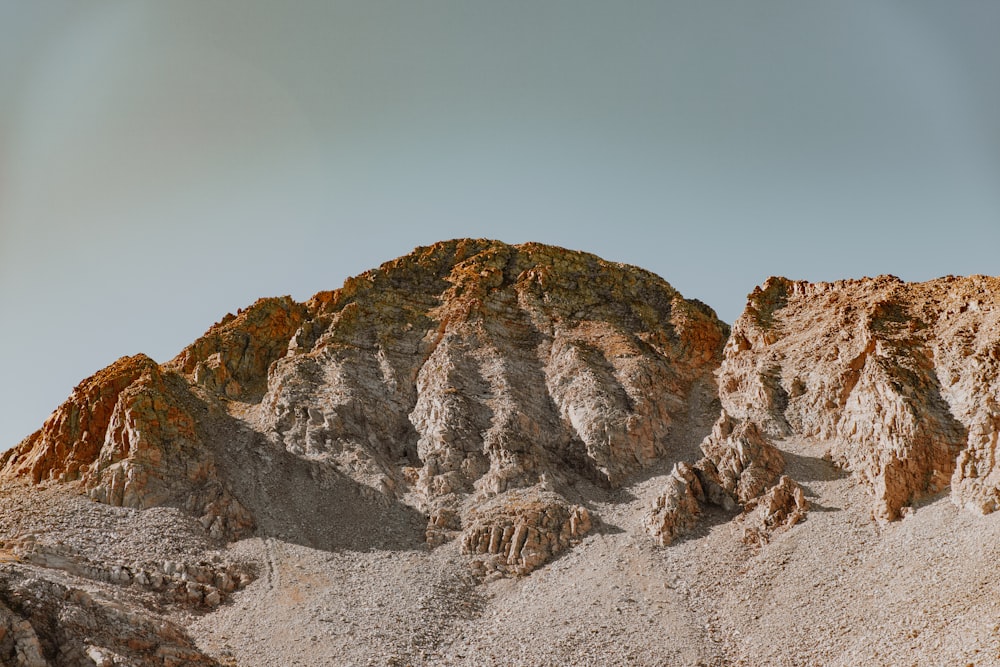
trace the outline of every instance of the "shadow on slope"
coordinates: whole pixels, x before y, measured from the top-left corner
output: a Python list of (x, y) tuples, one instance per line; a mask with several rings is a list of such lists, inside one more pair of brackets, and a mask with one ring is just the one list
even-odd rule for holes
[(828, 460), (821, 457), (806, 456), (794, 453), (781, 447), (778, 442), (779, 448), (785, 461), (785, 468), (784, 473), (800, 483), (811, 482), (824, 482), (833, 481), (849, 477), (850, 473)]
[(256, 518), (258, 536), (270, 537), (324, 551), (413, 550), (425, 548), (426, 515), (348, 477), (326, 463), (304, 459), (274, 444), (236, 419), (223, 415), (204, 425), (213, 432), (208, 441), (215, 443), (220, 474), (234, 495)]

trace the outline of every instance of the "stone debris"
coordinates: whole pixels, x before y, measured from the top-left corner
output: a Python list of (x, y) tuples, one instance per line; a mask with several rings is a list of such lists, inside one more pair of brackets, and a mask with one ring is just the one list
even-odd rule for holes
[(58, 547), (38, 542), (31, 535), (23, 538), (0, 542), (0, 550), (8, 554), (14, 561), (51, 569), (61, 570), (82, 578), (124, 586), (133, 586), (158, 593), (163, 599), (187, 605), (210, 608), (220, 604), (236, 591), (246, 587), (255, 577), (244, 564), (206, 562), (190, 563), (166, 561), (125, 564), (94, 560), (65, 547)]
[(95, 597), (83, 589), (31, 576), (11, 564), (0, 565), (0, 664), (21, 667), (42, 667), (88, 665), (181, 667), (187, 665), (219, 665), (216, 661), (203, 654), (175, 623), (146, 612), (129, 610), (114, 602)]

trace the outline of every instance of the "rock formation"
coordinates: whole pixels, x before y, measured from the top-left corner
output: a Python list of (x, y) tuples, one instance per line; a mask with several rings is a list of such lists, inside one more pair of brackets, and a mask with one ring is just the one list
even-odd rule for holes
[(189, 665), (219, 665), (216, 661), (200, 652), (180, 626), (170, 622), (152, 618), (140, 611), (129, 611), (116, 604), (92, 595), (86, 590), (58, 582), (31, 577), (10, 564), (0, 565), (0, 664), (16, 667), (46, 667), (50, 665), (120, 667), (131, 665), (159, 665), (163, 667), (183, 667)]
[(686, 463), (681, 462), (675, 465), (666, 481), (663, 492), (657, 498), (654, 504), (643, 518), (643, 524), (647, 532), (654, 537), (661, 546), (667, 546), (677, 537), (688, 532), (696, 526), (701, 512), (701, 504), (707, 501), (696, 471)]
[(540, 566), (566, 548), (575, 543), (592, 528), (588, 509), (578, 506), (568, 506), (558, 495), (534, 490), (514, 490), (472, 510), (468, 518), (468, 525), (462, 537), (463, 553), (483, 555), (487, 558), (474, 560), (474, 568), (485, 572), (492, 571), (505, 573), (526, 574)]
[[(322, 465), (393, 500), (409, 503), (432, 517), (430, 533), (449, 512), (458, 527), (474, 503), (546, 480), (556, 491), (580, 480), (614, 486), (675, 450), (674, 421), (686, 414), (688, 394), (711, 384), (729, 330), (705, 305), (685, 299), (654, 274), (581, 253), (535, 244), (512, 246), (485, 240), (461, 240), (424, 247), (299, 305), (289, 298), (261, 300), (236, 315), (229, 315), (162, 367), (145, 356), (124, 358), (81, 384), (41, 429), (3, 457), (2, 476), (79, 484), (97, 501), (131, 508), (170, 504), (193, 511), (216, 536), (233, 538), (250, 533), (256, 523), (250, 501), (238, 499), (220, 464), (234, 455), (216, 436), (220, 431), (249, 432), (292, 456)], [(580, 519), (574, 537), (589, 523)]]
[(789, 477), (784, 475), (764, 493), (748, 502), (744, 508), (744, 512), (737, 520), (743, 527), (743, 538), (746, 543), (761, 545), (769, 541), (771, 537), (793, 526), (804, 518), (809, 507), (809, 503), (801, 486)]
[[(682, 463), (675, 465), (664, 489), (645, 518), (646, 529), (662, 545), (667, 546), (678, 536), (693, 529), (701, 512), (700, 504), (708, 503), (730, 511), (740, 508), (746, 512), (752, 511), (764, 495), (773, 494), (778, 483), (797, 485), (794, 481), (781, 476), (785, 462), (780, 451), (764, 437), (754, 422), (733, 420), (724, 410), (700, 446), (704, 456), (692, 466)], [(761, 525), (762, 537), (756, 542), (765, 541), (768, 528), (783, 526), (784, 522), (766, 521)], [(797, 522), (807, 509), (803, 495), (801, 504), (797, 506)], [(779, 493), (779, 501), (785, 497)]]
[(181, 377), (161, 367), (144, 355), (123, 358), (77, 385), (69, 399), (52, 414), (43, 427), (2, 457), (0, 475), (10, 478), (24, 477), (37, 484), (43, 481), (78, 482), (95, 500), (117, 506), (142, 508), (171, 503), (182, 505), (195, 514), (218, 535), (240, 536), (253, 527), (253, 519), (219, 481), (213, 451), (202, 443), (190, 406), (197, 400)]
[[(1000, 421), (1000, 279), (977, 276), (908, 284), (891, 277), (813, 284), (774, 277), (753, 292), (731, 332), (705, 304), (685, 299), (659, 277), (640, 269), (545, 245), (459, 239), (422, 248), (300, 303), (287, 297), (264, 299), (224, 319), (163, 365), (143, 355), (125, 357), (84, 381), (37, 431), (0, 459), (0, 663), (26, 666), (236, 664), (234, 653), (267, 662), (211, 624), (245, 599), (270, 600), (286, 627), (272, 629), (268, 604), (246, 607), (276, 646), (355, 640), (354, 613), (384, 625), (370, 645), (386, 642), (385, 664), (430, 664), (447, 624), (473, 619), (489, 604), (483, 583), (547, 569), (526, 580), (491, 583), (493, 592), (553, 590), (577, 600), (572, 609), (537, 608), (531, 613), (597, 618), (619, 631), (636, 631), (621, 619), (673, 619), (682, 590), (688, 611), (701, 603), (690, 582), (717, 601), (727, 598), (721, 584), (758, 566), (729, 558), (751, 553), (764, 564), (769, 550), (793, 559), (812, 520), (784, 536), (813, 507), (851, 513), (860, 481), (879, 520), (897, 519), (913, 503), (948, 489), (958, 506), (984, 515), (1000, 508), (1000, 470), (995, 462)], [(679, 537), (729, 545), (715, 560), (717, 578), (705, 586), (700, 564), (688, 582), (656, 578), (702, 547)], [(602, 624), (586, 637), (564, 635), (557, 645), (570, 656), (579, 641), (615, 642)], [(811, 515), (860, 535), (872, 523), (864, 516)], [(776, 556), (765, 586), (754, 582), (740, 594), (766, 600), (785, 562)], [(704, 517), (732, 521), (729, 542), (708, 530), (689, 535)], [(718, 617), (679, 626), (714, 644)], [(458, 632), (451, 638), (454, 658), (476, 664), (473, 646)], [(660, 546), (625, 536), (640, 512), (641, 526)], [(514, 627), (521, 607), (495, 611), (498, 625)], [(300, 599), (310, 599), (308, 639), (299, 628)], [(381, 576), (384, 571), (417, 578), (419, 586)], [(410, 605), (408, 615), (386, 616), (398, 601)], [(555, 573), (569, 569), (573, 586), (562, 586)], [(725, 664), (712, 647), (704, 664)], [(595, 599), (613, 594), (616, 601), (604, 610)], [(839, 561), (846, 569), (858, 560), (851, 552)], [(414, 621), (409, 637), (396, 626)]]
[(924, 283), (905, 283), (894, 277), (811, 284), (773, 277), (750, 295), (745, 312), (734, 325), (719, 375), (721, 404), (730, 416), (753, 424), (769, 438), (805, 438), (816, 443), (815, 448), (856, 474), (874, 495), (873, 514), (880, 519), (896, 519), (905, 505), (950, 487), (955, 503), (982, 514), (996, 510), (1000, 496), (1000, 473), (994, 464), (997, 440), (997, 372), (1000, 353), (1000, 280), (978, 276), (963, 278), (948, 277)]
[[(781, 515), (800, 519), (807, 506), (799, 491), (774, 486), (785, 465), (773, 441), (790, 438), (812, 441), (817, 452), (856, 474), (874, 496), (872, 515), (881, 520), (897, 519), (906, 505), (949, 488), (955, 504), (984, 515), (1000, 507), (1000, 470), (995, 464), (998, 427), (998, 371), (1000, 353), (1000, 280), (986, 277), (946, 278), (924, 283), (905, 283), (894, 277), (811, 284), (773, 277), (749, 296), (746, 310), (733, 326), (718, 375), (722, 415), (701, 447), (705, 455), (693, 468), (697, 481), (675, 474), (649, 514), (646, 527), (663, 544), (694, 525), (694, 498), (726, 508), (759, 513), (760, 506), (782, 505)], [(750, 542), (764, 542), (775, 520), (767, 519), (750, 531)]]

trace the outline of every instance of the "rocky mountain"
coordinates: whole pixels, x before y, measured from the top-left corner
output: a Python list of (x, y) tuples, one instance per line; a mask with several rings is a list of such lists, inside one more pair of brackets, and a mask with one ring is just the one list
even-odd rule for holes
[[(856, 583), (837, 585), (821, 610), (782, 622), (783, 633), (801, 649), (780, 654), (765, 637), (786, 601), (828, 580), (824, 572), (805, 573), (820, 552), (832, 567), (865, 561), (906, 524), (941, 521), (945, 491), (980, 537), (1000, 529), (982, 515), (998, 508), (1000, 472), (993, 468), (997, 441), (996, 365), (1000, 359), (1000, 281), (977, 276), (910, 285), (889, 277), (813, 285), (774, 277), (753, 292), (732, 331), (709, 309), (645, 270), (550, 246), (459, 239), (419, 249), (300, 304), (287, 297), (266, 299), (221, 320), (170, 362), (127, 356), (82, 382), (37, 432), (0, 457), (0, 662), (13, 665), (360, 664), (858, 664), (874, 646), (902, 651), (913, 664), (997, 647), (995, 632), (938, 653), (926, 639), (952, 622), (927, 618), (911, 624), (926, 638), (864, 639), (884, 626), (877, 619), (845, 650), (825, 636), (804, 641), (801, 632), (856, 605)], [(982, 546), (952, 577), (956, 586), (997, 571)], [(903, 569), (930, 555), (912, 548), (897, 555)], [(747, 619), (744, 609), (768, 601), (779, 608)], [(864, 553), (837, 552), (849, 532)], [(776, 562), (793, 578), (788, 584), (768, 573)]]

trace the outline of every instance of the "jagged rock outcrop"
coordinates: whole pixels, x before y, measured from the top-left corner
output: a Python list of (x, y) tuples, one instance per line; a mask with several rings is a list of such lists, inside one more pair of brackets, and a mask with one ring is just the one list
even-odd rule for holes
[(13, 612), (5, 605), (0, 602), (0, 657), (5, 665), (10, 665), (20, 667), (48, 667), (41, 644), (30, 622), (21, 618)]
[(750, 295), (746, 311), (734, 325), (720, 373), (720, 396), (724, 409), (735, 418), (755, 423), (766, 436), (806, 438), (815, 441), (817, 449), (853, 472), (873, 491), (873, 514), (880, 519), (895, 519), (909, 502), (950, 487), (955, 503), (981, 513), (995, 511), (1000, 497), (1000, 473), (995, 466), (998, 376), (1000, 357), (1000, 280), (978, 276), (963, 278), (948, 277), (924, 283), (905, 283), (894, 277), (811, 284), (773, 277)]
[(588, 509), (577, 505), (569, 505), (557, 494), (532, 489), (512, 491), (480, 506), (471, 511), (467, 519), (468, 526), (462, 536), (462, 549), (464, 553), (486, 556), (474, 561), (474, 568), (488, 574), (495, 572), (527, 574), (582, 538), (593, 527)]
[(890, 276), (815, 284), (772, 277), (749, 296), (747, 308), (734, 325), (718, 376), (722, 415), (701, 446), (705, 456), (693, 466), (698, 486), (675, 475), (651, 510), (648, 528), (664, 544), (693, 524), (692, 497), (729, 509), (742, 508), (750, 542), (764, 542), (774, 526), (797, 522), (808, 507), (776, 484), (785, 462), (772, 441), (786, 437), (814, 441), (818, 456), (826, 456), (854, 473), (874, 494), (873, 515), (882, 520), (896, 519), (907, 504), (950, 487), (954, 502), (977, 513), (989, 513), (1000, 507), (1000, 471), (995, 464), (998, 427), (998, 372), (1000, 365), (1000, 280), (978, 276), (908, 284)]
[(235, 315), (229, 314), (196, 341), (187, 347), (166, 366), (186, 374), (196, 385), (235, 399), (259, 399), (265, 388), (270, 364), (287, 353), (288, 342), (302, 324), (308, 313), (307, 308), (288, 297), (261, 299), (245, 310), (241, 310)]
[(776, 484), (772, 486), (764, 493), (749, 501), (737, 521), (742, 527), (744, 541), (749, 544), (758, 545), (766, 544), (773, 536), (786, 530), (804, 519), (809, 507), (803, 488), (788, 476), (782, 475)]
[(701, 505), (706, 500), (704, 492), (695, 470), (686, 463), (676, 463), (665, 483), (664, 490), (643, 518), (643, 524), (647, 532), (654, 537), (661, 546), (668, 546), (675, 538), (688, 532), (696, 526), (701, 513)]
[[(395, 502), (406, 503), (429, 515), (428, 538), (433, 543), (479, 527), (468, 512), (496, 496), (542, 483), (554, 494), (581, 480), (610, 487), (676, 452), (691, 395), (711, 387), (729, 329), (703, 304), (685, 299), (655, 274), (585, 254), (537, 244), (514, 246), (488, 240), (458, 240), (425, 247), (346, 282), (340, 290), (320, 293), (302, 305), (287, 298), (265, 299), (223, 320), (162, 367), (144, 356), (125, 358), (81, 384), (41, 430), (2, 458), (0, 476), (79, 484), (97, 501), (129, 507), (171, 504), (192, 511), (217, 538), (247, 535), (255, 526), (254, 507), (269, 509), (281, 497), (255, 497), (253, 483), (233, 483), (234, 461), (272, 460), (289, 455), (308, 462), (311, 478), (302, 484), (360, 484)], [(513, 509), (508, 522), (536, 530), (540, 546), (515, 550), (510, 571), (528, 571), (584, 532), (580, 510), (551, 499), (537, 526)], [(489, 507), (520, 507), (514, 496)], [(575, 527), (564, 540), (562, 523), (573, 518)]]
[(708, 501), (727, 509), (733, 509), (738, 505), (743, 505), (758, 497), (776, 482), (784, 468), (784, 460), (780, 451), (766, 439), (754, 422), (734, 419), (723, 410), (712, 431), (702, 443), (701, 448), (705, 456), (697, 463), (695, 467)]
[(40, 543), (31, 535), (0, 542), (0, 551), (13, 561), (65, 572), (90, 580), (104, 582), (119, 586), (132, 587), (153, 593), (163, 601), (196, 608), (213, 608), (225, 601), (231, 594), (249, 584), (255, 578), (245, 567), (230, 563), (188, 563), (173, 561), (125, 563), (89, 558), (64, 547), (57, 547)]
[(190, 406), (196, 400), (181, 376), (162, 368), (146, 355), (123, 358), (78, 385), (68, 400), (57, 409), (41, 429), (0, 458), (0, 475), (12, 478), (25, 477), (37, 484), (43, 481), (78, 482), (94, 500), (117, 506), (143, 508), (171, 503), (181, 505), (201, 518), (206, 527), (220, 537), (245, 535), (254, 525), (252, 516), (237, 502), (218, 478), (213, 450), (203, 445)]
[[(645, 529), (664, 547), (697, 525), (702, 504), (711, 504), (729, 511), (740, 509), (744, 512), (738, 517), (742, 522), (762, 502), (768, 506), (784, 501), (783, 491), (795, 482), (781, 475), (785, 465), (783, 455), (761, 432), (754, 422), (734, 419), (723, 410), (708, 436), (701, 443), (703, 457), (692, 466), (685, 463), (676, 464), (664, 488), (644, 518)], [(760, 520), (750, 520), (752, 524), (760, 526), (758, 543), (765, 542), (771, 529), (785, 526), (784, 521), (769, 515)], [(802, 503), (793, 523), (803, 518), (808, 505)]]

